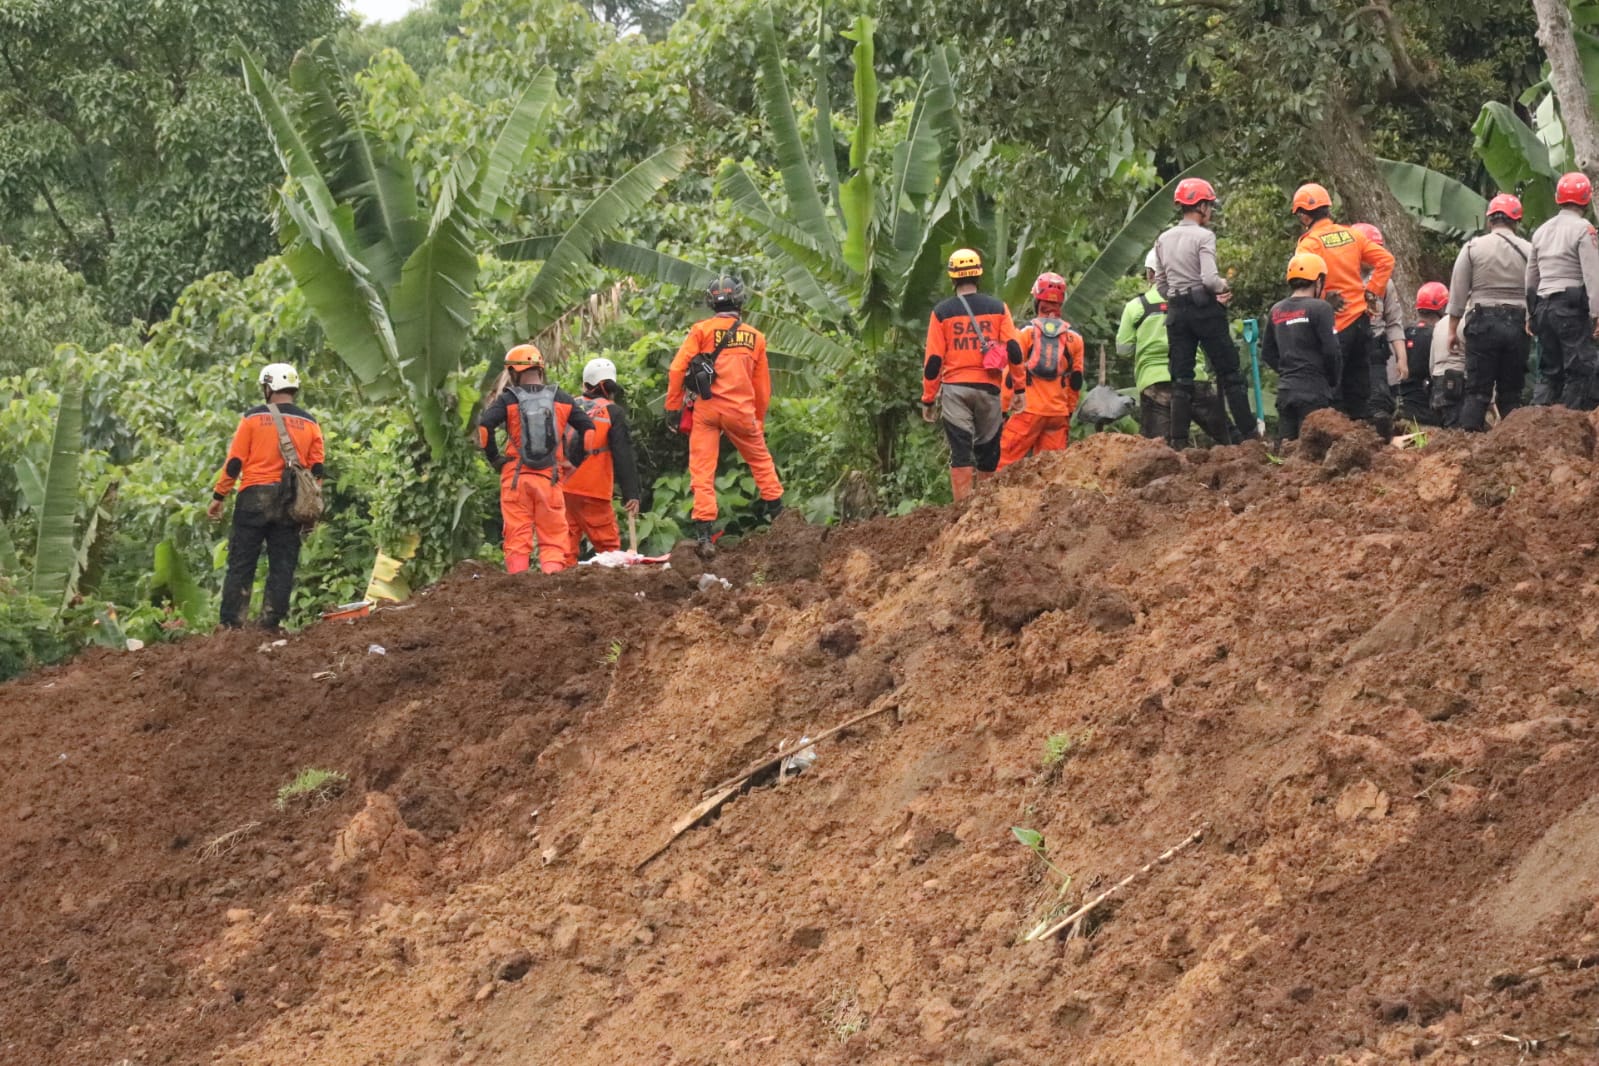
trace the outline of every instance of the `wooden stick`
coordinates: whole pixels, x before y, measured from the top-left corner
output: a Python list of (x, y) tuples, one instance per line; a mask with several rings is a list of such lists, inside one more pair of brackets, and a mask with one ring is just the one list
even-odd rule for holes
[(806, 741), (802, 747), (783, 751), (753, 764), (741, 774), (709, 790), (701, 802), (673, 823), (669, 836), (664, 843), (635, 865), (635, 872), (640, 870), (668, 849), (677, 839), (700, 821), (715, 811), (743, 787), (749, 779), (768, 766), (834, 735), (851, 726), (898, 705), (897, 701), (885, 701), (879, 705)]
[(1024, 938), (1024, 942), (1030, 942), (1049, 937), (1072, 925), (1087, 915), (1111, 897), (1158, 866), (1168, 861), (1187, 848), (1201, 840), (1207, 826), (1202, 826), (1181, 842), (1173, 846), (1052, 926), (1032, 931)]
[(1103, 385), (1107, 384), (1107, 367), (1105, 350), (1105, 346), (1102, 342), (1098, 347), (1098, 384)]
[(729, 787), (737, 787), (767, 767), (786, 758), (805, 747), (809, 747), (829, 738), (845, 729), (893, 707), (897, 707), (897, 702), (889, 701), (875, 707), (819, 734), (804, 743), (802, 747), (786, 750), (781, 750), (752, 764), (738, 775), (706, 790), (707, 795), (717, 793)]
[(629, 544), (629, 551), (633, 554), (638, 554), (637, 517), (629, 511), (627, 518), (628, 522)]

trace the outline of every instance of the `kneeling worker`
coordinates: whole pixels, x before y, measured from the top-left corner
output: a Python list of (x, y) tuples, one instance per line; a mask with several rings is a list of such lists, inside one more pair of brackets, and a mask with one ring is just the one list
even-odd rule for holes
[(1067, 447), (1071, 416), (1076, 407), (1083, 382), (1084, 341), (1059, 314), (1067, 290), (1064, 277), (1048, 271), (1037, 278), (1032, 289), (1036, 315), (1018, 334), (1024, 361), (1021, 370), (1011, 372), (1019, 380), (1012, 399), (1012, 414), (1002, 430), (999, 468), (1003, 468), (1032, 453), (1063, 450)]
[(566, 564), (577, 564), (581, 538), (586, 534), (596, 553), (618, 550), (622, 542), (612, 501), (613, 485), (620, 488), (626, 511), (636, 518), (640, 504), (640, 485), (621, 387), (616, 381), (616, 367), (611, 360), (599, 358), (588, 361), (583, 370), (583, 396), (577, 399), (576, 406), (590, 417), (596, 427), (582, 440), (583, 459), (568, 476), (563, 486), (569, 536)]
[(669, 421), (682, 432), (687, 407), (692, 410), (689, 438), (689, 459), (695, 540), (703, 553), (712, 550), (715, 523), (718, 513), (715, 480), (722, 436), (726, 435), (749, 466), (758, 491), (757, 515), (771, 521), (783, 510), (783, 488), (764, 438), (764, 425), (772, 396), (765, 335), (740, 319), (746, 291), (741, 279), (724, 273), (709, 285), (706, 298), (713, 314), (693, 325), (671, 364), (665, 405)]
[[(482, 411), (478, 421), (479, 443), (489, 463), (499, 471), (505, 564), (508, 574), (528, 571), (536, 537), (540, 568), (546, 574), (564, 569), (568, 554), (568, 531), (565, 501), (559, 485), (563, 460), (579, 466), (583, 459), (580, 443), (571, 455), (563, 455), (569, 425), (584, 434), (595, 429), (594, 423), (566, 392), (545, 382), (545, 358), (536, 346), (527, 343), (508, 350), (504, 364), (512, 383)], [(507, 429), (508, 454), (500, 455), (494, 431), (502, 425)]]

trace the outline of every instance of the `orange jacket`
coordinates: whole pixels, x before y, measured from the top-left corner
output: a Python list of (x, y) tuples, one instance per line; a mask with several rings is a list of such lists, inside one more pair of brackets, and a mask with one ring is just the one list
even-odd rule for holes
[(562, 487), (567, 494), (610, 500), (613, 494), (613, 485), (619, 484), (624, 501), (640, 499), (640, 488), (630, 433), (624, 410), (606, 397), (585, 397), (576, 399), (576, 405), (590, 416), (595, 428), (583, 435), (582, 450), (584, 457)]
[(1034, 376), (1031, 371), (1035, 363), (1035, 343), (1037, 339), (1037, 328), (1035, 322), (1030, 322), (1019, 331), (1025, 369), (1025, 411), (1042, 416), (1071, 415), (1077, 406), (1084, 368), (1085, 346), (1081, 336), (1068, 325), (1061, 335), (1062, 345), (1060, 375), (1053, 379), (1045, 379)]
[[(753, 413), (757, 421), (764, 423), (770, 403), (771, 389), (765, 336), (762, 332), (740, 321), (733, 339), (726, 344), (716, 360), (716, 376), (710, 401), (725, 407)], [(671, 363), (665, 407), (667, 411), (681, 411), (685, 401), (684, 380), (690, 362), (695, 355), (711, 353), (735, 319), (731, 313), (723, 313), (697, 322), (691, 328)]]
[[(940, 302), (930, 315), (925, 346), (922, 402), (932, 404), (943, 384), (981, 385), (999, 392), (1004, 384), (1005, 369), (987, 370), (982, 365), (984, 344), (990, 341), (1007, 347), (1010, 363), (1020, 363), (1021, 351), (1009, 308), (998, 298), (982, 293), (972, 293), (965, 298), (971, 309), (971, 315), (958, 297), (952, 296)], [(974, 318), (983, 335), (978, 336), (971, 326)]]
[[(1327, 278), (1323, 298), (1336, 306), (1338, 301), (1330, 298), (1335, 292), (1343, 298), (1343, 306), (1335, 311), (1335, 330), (1340, 332), (1368, 313), (1364, 295), (1368, 292), (1380, 300), (1386, 291), (1395, 263), (1393, 255), (1380, 245), (1356, 231), (1327, 219), (1317, 221), (1299, 240), (1296, 251), (1319, 255), (1327, 264)], [(1369, 280), (1362, 281), (1361, 268), (1363, 264), (1372, 270)]]
[[(236, 487), (241, 490), (255, 486), (281, 483), (284, 463), (274, 420), (264, 404), (252, 408), (243, 416), (232, 439), (227, 460), (215, 483), (214, 499), (222, 499)], [(323, 477), (324, 439), (319, 426), (311, 415), (294, 404), (279, 404), (292, 443), (301, 463), (319, 479)]]
[[(507, 464), (519, 466), (518, 474), (532, 469), (520, 466), (522, 438), (522, 420), (515, 391), (508, 388), (483, 410), (478, 419), (478, 443), (491, 465), (501, 469)], [(571, 462), (582, 463), (581, 442), (574, 447), (568, 441), (568, 425), (572, 426), (585, 433), (595, 428), (593, 421), (580, 409), (575, 409), (573, 398), (560, 389), (547, 385), (542, 387), (554, 390), (554, 409), (557, 449)], [(508, 446), (502, 462), (494, 430), (503, 425), (506, 429)], [(558, 469), (544, 466), (536, 472), (549, 476), (552, 481), (559, 480)], [(540, 386), (523, 386), (530, 390)]]

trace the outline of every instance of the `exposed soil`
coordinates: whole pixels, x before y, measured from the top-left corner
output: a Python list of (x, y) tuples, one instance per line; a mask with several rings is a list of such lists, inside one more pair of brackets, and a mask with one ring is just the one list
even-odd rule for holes
[[(1009, 469), (960, 506), (824, 530), (791, 518), (706, 562), (664, 570), (511, 577), (468, 565), (405, 609), (310, 629), (274, 647), (258, 634), (229, 634), (123, 655), (99, 653), (0, 687), (6, 813), (0, 835), (0, 1063), (405, 1064), (1042, 1063), (1321, 1066), (1599, 1061), (1599, 655), (1599, 517), (1592, 422), (1565, 410), (1521, 410), (1487, 436), (1436, 432), (1420, 450), (1391, 450), (1335, 415), (1313, 416), (1281, 462), (1257, 444), (1174, 455), (1158, 443), (1107, 435)], [(782, 781), (770, 773), (644, 866), (703, 792), (774, 749), (878, 706), (885, 711), (820, 744), (814, 767)], [(1021, 944), (1028, 928), (1105, 889), (1203, 825), (1203, 842), (1140, 878), (1068, 938)], [(344, 790), (275, 806), (279, 788), (308, 766), (347, 774)], [(1038, 829), (1066, 890), (1010, 828)], [(702, 569), (733, 582), (699, 591)]]

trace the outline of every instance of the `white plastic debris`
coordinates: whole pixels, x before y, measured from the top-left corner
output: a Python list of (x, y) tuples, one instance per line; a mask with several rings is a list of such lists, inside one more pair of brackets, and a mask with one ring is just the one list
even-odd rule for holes
[(141, 650), (145, 647), (145, 643), (139, 639), (130, 637), (125, 640), (126, 651), (135, 652)]
[(257, 649), (259, 653), (270, 653), (273, 649), (286, 646), (288, 642), (287, 639), (277, 639), (279, 640), (261, 644)]
[(594, 565), (607, 568), (617, 568), (630, 566), (642, 561), (645, 557), (638, 553), (621, 549), (617, 550), (597, 553), (590, 558), (581, 561), (579, 565)]
[(780, 766), (780, 776), (784, 777), (800, 773), (812, 767), (817, 759), (817, 753), (814, 745), (809, 744), (810, 739), (808, 735), (802, 737), (799, 743), (805, 746), (783, 760)]
[(719, 586), (724, 589), (729, 590), (733, 587), (730, 581), (708, 572), (699, 577), (698, 590), (703, 591)]
[(368, 654), (377, 655), (386, 655), (387, 653), (385, 647), (379, 644), (370, 644), (367, 650)]

